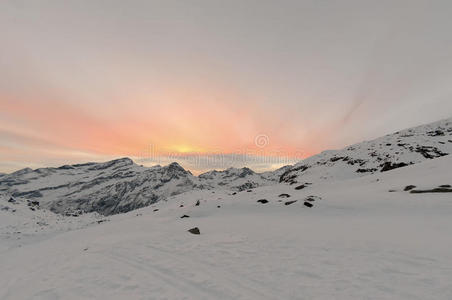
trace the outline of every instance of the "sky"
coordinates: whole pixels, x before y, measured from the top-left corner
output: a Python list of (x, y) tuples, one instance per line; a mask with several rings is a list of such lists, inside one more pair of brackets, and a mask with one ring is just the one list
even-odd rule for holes
[(452, 2), (431, 0), (351, 1), (302, 0), (292, 1), (243, 0), (127, 1), (71, 0), (45, 1), (1, 0), (0, 5), (0, 172), (10, 172), (26, 167), (34, 168), (92, 161), (102, 161), (127, 156), (144, 165), (166, 164), (174, 160), (196, 173), (211, 169), (248, 166), (259, 171), (274, 169), (328, 149), (336, 149), (406, 128), (452, 116)]

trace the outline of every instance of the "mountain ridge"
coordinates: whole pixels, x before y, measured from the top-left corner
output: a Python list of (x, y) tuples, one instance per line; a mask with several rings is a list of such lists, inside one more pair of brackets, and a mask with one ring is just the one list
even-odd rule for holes
[(93, 162), (56, 167), (35, 169), (25, 168), (9, 174), (0, 175), (0, 194), (7, 198), (11, 196), (27, 200), (40, 202), (41, 206), (61, 214), (71, 214), (75, 211), (82, 212), (96, 212), (106, 215), (121, 213), (153, 204), (169, 197), (193, 190), (212, 190), (219, 189), (235, 192), (247, 191), (260, 186), (276, 184), (304, 184), (300, 188), (323, 181), (345, 179), (359, 177), (413, 164), (452, 153), (452, 118), (403, 130), (372, 140), (354, 144), (341, 150), (328, 150), (308, 158), (292, 166), (286, 166), (274, 171), (257, 173), (248, 168), (231, 168), (219, 171), (214, 170), (195, 176), (176, 162), (163, 166), (146, 167), (138, 165), (131, 159), (126, 157), (99, 163)]
[(339, 150), (327, 150), (306, 159), (296, 164), (281, 175), (280, 182), (292, 184), (323, 180), (336, 180), (357, 177), (393, 169), (421, 162), (425, 160), (440, 157), (452, 153), (452, 117), (435, 122), (406, 129), (371, 140), (354, 144)]

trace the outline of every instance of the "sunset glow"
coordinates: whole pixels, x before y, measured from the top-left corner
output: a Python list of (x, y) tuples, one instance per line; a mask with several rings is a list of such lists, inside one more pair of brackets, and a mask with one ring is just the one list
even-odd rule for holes
[[(448, 116), (452, 109), (447, 82), (451, 58), (450, 40), (438, 38), (427, 41), (419, 39), (418, 31), (436, 32), (441, 20), (449, 17), (447, 13), (432, 16), (412, 13), (399, 23), (405, 6), (394, 4), (392, 10), (380, 11), (377, 3), (365, 6), (355, 2), (354, 8), (331, 16), (328, 20), (335, 27), (327, 26), (323, 17), (337, 5), (328, 8), (308, 2), (293, 3), (277, 9), (265, 4), (251, 9), (239, 9), (227, 1), (217, 4), (207, 2), (202, 8), (183, 2), (155, 5), (151, 2), (116, 3), (106, 10), (94, 1), (89, 8), (77, 6), (77, 2), (40, 5), (33, 2), (26, 5), (13, 1), (0, 4), (0, 33), (2, 37), (0, 56), (0, 172), (9, 172), (25, 167), (55, 166), (69, 162), (100, 161), (125, 155), (152, 165), (158, 156), (167, 157), (173, 154), (196, 155), (240, 154), (259, 158), (257, 163), (243, 161), (236, 165), (255, 167), (262, 170), (274, 168), (278, 163), (264, 163), (266, 157), (290, 157), (285, 162), (292, 163), (326, 149), (338, 148), (366, 137), (375, 137), (395, 130)], [(259, 135), (268, 137), (263, 147), (254, 141)], [(423, 4), (411, 5), (414, 12), (426, 11)], [(385, 27), (373, 22), (385, 18)], [(296, 36), (290, 33), (297, 27)], [(403, 35), (404, 44), (398, 42)]]

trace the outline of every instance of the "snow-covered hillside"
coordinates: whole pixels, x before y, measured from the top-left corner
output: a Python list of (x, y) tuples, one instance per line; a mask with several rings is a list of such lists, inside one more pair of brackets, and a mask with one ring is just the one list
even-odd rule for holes
[(371, 141), (367, 141), (353, 145), (341, 150), (335, 150), (325, 151), (320, 154), (310, 157), (295, 165), (284, 173), (280, 178), (280, 181), (292, 184), (318, 183), (320, 181), (352, 178), (390, 170), (396, 168), (418, 163), (427, 160), (443, 156), (452, 153), (452, 118), (441, 121), (397, 132)]
[(204, 183), (210, 186), (219, 187), (227, 187), (234, 190), (239, 191), (246, 190), (276, 182), (276, 178), (271, 178), (265, 177), (260, 174), (256, 173), (248, 168), (243, 168), (239, 169), (235, 168), (230, 168), (223, 171), (217, 171), (215, 170), (204, 173), (198, 176), (199, 180)]
[(146, 206), (171, 196), (196, 189), (226, 189), (234, 192), (274, 183), (277, 178), (265, 178), (247, 168), (239, 169), (232, 168), (224, 171), (212, 171), (196, 177), (176, 163), (164, 167), (158, 166), (148, 168), (137, 165), (129, 158), (124, 158), (102, 163), (91, 163), (72, 165), (67, 165), (57, 168), (43, 168), (34, 170), (26, 168), (0, 178), (0, 195), (20, 199), (38, 201), (41, 207), (48, 208), (55, 212), (72, 215), (84, 212), (98, 212), (106, 215), (124, 212)]
[(44, 168), (35, 170), (24, 169), (0, 178), (0, 192), (18, 199), (26, 199), (38, 201), (42, 207), (49, 208), (55, 212), (72, 214), (79, 211), (86, 212), (96, 211), (105, 214), (124, 212), (151, 204), (165, 197), (190, 190), (195, 186), (195, 177), (175, 163), (164, 167), (145, 168), (134, 164), (132, 160), (125, 158), (103, 163), (92, 163), (64, 166), (57, 168)]
[[(452, 299), (452, 255), (452, 200), (452, 156), (446, 156), (406, 167), (352, 179), (319, 182), (308, 189), (297, 189), (287, 184), (275, 184), (233, 194), (226, 190), (192, 190), (128, 213), (115, 215), (102, 222), (94, 216), (85, 218), (63, 217), (46, 225), (16, 214), (9, 209), (0, 211), (0, 299), (272, 299)], [(27, 214), (45, 217), (43, 210), (26, 210), (27, 203), (12, 204), (5, 201), (4, 206), (24, 208)], [(200, 235), (190, 234), (187, 229), (199, 228)], [(63, 225), (77, 219), (79, 224)], [(69, 232), (62, 231), (64, 225)]]

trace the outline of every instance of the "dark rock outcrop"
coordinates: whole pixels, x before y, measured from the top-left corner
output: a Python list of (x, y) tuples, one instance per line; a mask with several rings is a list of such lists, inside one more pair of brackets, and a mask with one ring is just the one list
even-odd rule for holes
[(414, 185), (409, 185), (405, 187), (404, 190), (405, 191), (409, 191), (417, 187)]
[(187, 231), (195, 235), (199, 235), (200, 233), (200, 231), (198, 227), (195, 227), (190, 229)]
[(286, 193), (283, 193), (281, 194), (277, 197), (283, 198), (287, 198), (292, 197), (290, 195)]
[(379, 171), (384, 172), (389, 171), (398, 168), (408, 166), (408, 164), (401, 162), (403, 163), (396, 163), (386, 162), (380, 166), (383, 168)]
[(298, 201), (296, 200), (292, 200), (294, 201), (288, 201), (283, 204), (287, 206), (288, 205), (290, 205), (294, 203)]

